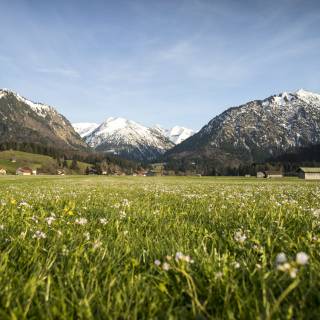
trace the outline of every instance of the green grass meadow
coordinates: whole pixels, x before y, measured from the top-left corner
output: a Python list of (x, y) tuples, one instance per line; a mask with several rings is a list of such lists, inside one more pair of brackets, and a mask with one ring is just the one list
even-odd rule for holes
[(4, 176), (0, 178), (0, 319), (267, 319), (320, 319), (320, 182), (311, 182), (295, 179), (268, 180), (251, 178), (161, 177), (45, 176), (26, 177)]
[[(11, 150), (5, 151), (0, 151), (0, 168), (4, 168), (8, 174), (15, 174), (17, 169), (20, 167), (29, 167), (32, 169), (38, 169), (44, 166), (48, 166), (57, 167), (57, 161), (51, 157), (46, 155), (34, 154), (26, 152)], [(87, 168), (90, 164), (78, 161), (77, 164), (79, 168), (79, 172), (84, 174)], [(73, 160), (67, 160), (69, 168)], [(68, 169), (70, 173), (76, 173), (75, 170)], [(12, 159), (15, 159), (15, 162), (12, 162)]]

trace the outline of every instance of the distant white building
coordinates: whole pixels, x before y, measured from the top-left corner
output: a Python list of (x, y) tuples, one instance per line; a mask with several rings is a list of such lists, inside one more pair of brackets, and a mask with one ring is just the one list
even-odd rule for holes
[(307, 180), (320, 180), (320, 168), (318, 167), (301, 167), (300, 169), (299, 167), (298, 174), (299, 178)]
[(16, 170), (16, 175), (24, 175), (24, 176), (28, 175), (32, 175), (33, 170), (31, 168), (25, 167), (21, 167)]
[(256, 177), (259, 178), (265, 178), (265, 173), (260, 171), (258, 173), (257, 171)]
[(265, 177), (268, 178), (283, 178), (283, 173), (280, 171), (265, 171)]

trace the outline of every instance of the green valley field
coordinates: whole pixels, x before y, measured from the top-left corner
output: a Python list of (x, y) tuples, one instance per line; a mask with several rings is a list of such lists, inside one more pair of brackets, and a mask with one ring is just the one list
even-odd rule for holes
[(293, 179), (268, 180), (251, 178), (159, 177), (45, 176), (26, 177), (0, 176), (0, 319), (236, 319), (320, 319), (320, 183)]
[[(56, 160), (49, 156), (44, 155), (25, 152), (13, 150), (7, 150), (5, 151), (0, 151), (0, 168), (4, 168), (8, 174), (15, 174), (17, 169), (20, 167), (29, 167), (32, 169), (38, 169), (42, 170), (46, 172), (51, 171), (55, 174), (59, 168)], [(73, 170), (65, 168), (63, 169), (69, 174), (84, 174), (87, 168), (90, 164), (78, 161), (77, 164), (79, 170)], [(68, 166), (69, 168), (73, 160), (66, 160)], [(11, 160), (14, 159), (14, 162)]]

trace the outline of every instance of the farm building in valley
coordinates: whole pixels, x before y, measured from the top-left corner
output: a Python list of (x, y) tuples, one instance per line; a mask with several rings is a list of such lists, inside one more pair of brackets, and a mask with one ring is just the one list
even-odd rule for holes
[(32, 175), (33, 171), (31, 168), (27, 167), (21, 167), (16, 170), (16, 175)]
[(265, 174), (265, 178), (283, 178), (283, 172), (281, 171), (265, 171), (264, 174)]
[(301, 167), (300, 169), (299, 167), (298, 174), (299, 178), (307, 180), (320, 180), (320, 168), (318, 167)]
[(5, 169), (4, 168), (0, 168), (0, 175), (6, 175), (7, 173)]

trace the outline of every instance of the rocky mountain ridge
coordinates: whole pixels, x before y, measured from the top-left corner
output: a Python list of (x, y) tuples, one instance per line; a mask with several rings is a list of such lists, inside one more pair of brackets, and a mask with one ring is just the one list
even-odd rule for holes
[(293, 148), (320, 143), (320, 95), (301, 89), (292, 93), (285, 92), (271, 96), (263, 100), (255, 100), (239, 106), (230, 108), (221, 114), (215, 117), (197, 133), (191, 137), (167, 152), (167, 158), (172, 159), (188, 159), (192, 161), (196, 159), (209, 159), (217, 164), (223, 165), (227, 163), (232, 167), (244, 162), (263, 161), (268, 158), (282, 153)]
[(55, 108), (45, 104), (33, 102), (8, 89), (0, 89), (0, 143), (10, 142), (13, 141), (19, 143), (33, 143), (43, 145), (52, 146), (64, 149), (86, 149), (87, 145), (75, 131), (70, 123), (64, 116), (57, 112)]

